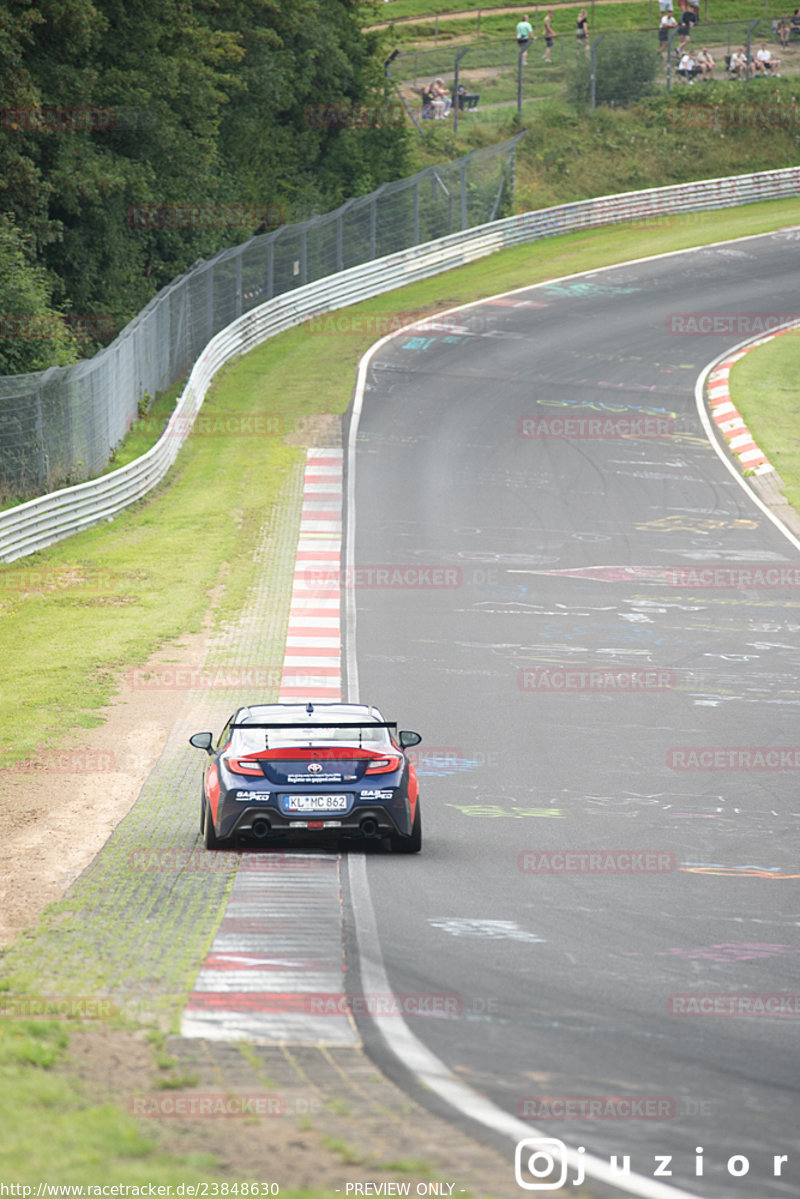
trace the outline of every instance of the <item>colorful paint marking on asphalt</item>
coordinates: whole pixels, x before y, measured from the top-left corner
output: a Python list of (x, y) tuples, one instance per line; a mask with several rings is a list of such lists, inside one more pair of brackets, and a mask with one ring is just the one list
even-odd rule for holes
[[(340, 859), (336, 853), (246, 851), (241, 857), (225, 914), (181, 1017), (182, 1037), (266, 1043), (356, 1045), (360, 1043), (344, 992)], [(341, 700), (340, 592), (338, 583), (342, 527), (342, 451), (309, 449), (304, 479), (303, 504), (279, 702)]]

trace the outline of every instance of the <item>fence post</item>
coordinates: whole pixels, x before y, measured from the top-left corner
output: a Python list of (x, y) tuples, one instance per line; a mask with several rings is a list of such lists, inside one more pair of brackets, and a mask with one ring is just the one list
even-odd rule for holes
[(462, 159), (460, 172), (461, 176), (461, 225), (462, 231), (468, 229), (467, 218), (467, 189), (466, 166), (466, 160)]
[(461, 58), (468, 53), (469, 47), (466, 47), (456, 55), (454, 66), (454, 80), (452, 98), (454, 117), (453, 128), (455, 134), (458, 128), (459, 100), (458, 90), (459, 84), (459, 66)]
[(752, 76), (750, 68), (751, 54), (751, 44), (753, 31), (758, 26), (758, 20), (754, 20), (749, 26), (747, 30), (746, 49), (747, 61), (745, 78), (745, 82), (749, 82)]
[(242, 315), (243, 306), (242, 287), (242, 253), (238, 252), (235, 258), (235, 312), (237, 317)]
[(340, 211), (337, 216), (336, 227), (336, 243), (337, 265), (337, 270), (340, 271), (344, 269), (343, 262), (343, 215)]
[(374, 195), (371, 197), (370, 210), (370, 259), (373, 260), (377, 257), (377, 201)]
[[(206, 292), (207, 328), (207, 334), (206, 341), (210, 341), (215, 332), (214, 327), (214, 269), (212, 265), (206, 270), (207, 284)], [(156, 383), (155, 388), (148, 388), (155, 394)]]
[(518, 68), (517, 91), (517, 113), (520, 123), (522, 119), (523, 95), (523, 62), (524, 50), (520, 48), (518, 54)]
[(590, 111), (595, 111), (596, 103), (596, 49), (600, 42), (603, 38), (605, 34), (601, 34), (591, 43), (590, 85)]
[(420, 242), (419, 211), (419, 181), (415, 179), (413, 194), (414, 216), (414, 244), (419, 246)]

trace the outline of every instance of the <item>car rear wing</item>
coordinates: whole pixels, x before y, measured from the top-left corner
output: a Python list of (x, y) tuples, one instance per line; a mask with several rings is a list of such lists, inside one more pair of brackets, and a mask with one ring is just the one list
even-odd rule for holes
[(257, 722), (235, 722), (230, 725), (230, 729), (292, 729), (300, 732), (311, 729), (348, 728), (363, 729), (370, 728), (397, 729), (397, 722), (380, 722), (372, 721), (356, 722), (333, 720), (324, 723), (314, 722), (271, 722), (267, 723)]

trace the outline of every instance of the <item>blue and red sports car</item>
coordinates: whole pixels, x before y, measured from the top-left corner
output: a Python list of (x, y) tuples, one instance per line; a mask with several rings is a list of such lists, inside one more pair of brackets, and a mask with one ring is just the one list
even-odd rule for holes
[(201, 831), (207, 849), (225, 848), (238, 843), (274, 844), (286, 840), (387, 840), (393, 852), (414, 853), (421, 849), (421, 817), (416, 772), (405, 751), (422, 740), (418, 732), (400, 731), (373, 706), (333, 703), (255, 705), (237, 709), (215, 742), (212, 732), (195, 733), (189, 743), (209, 755), (201, 787)]

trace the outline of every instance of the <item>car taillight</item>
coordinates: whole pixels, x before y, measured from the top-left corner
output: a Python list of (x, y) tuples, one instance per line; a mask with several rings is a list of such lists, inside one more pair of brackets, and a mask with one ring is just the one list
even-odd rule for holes
[(225, 758), (223, 761), (226, 768), (230, 771), (236, 774), (251, 776), (263, 777), (263, 771), (258, 761), (243, 759)]
[(400, 760), (398, 757), (387, 757), (385, 758), (377, 758), (372, 761), (368, 767), (365, 773), (369, 775), (373, 774), (393, 772), (399, 768)]

